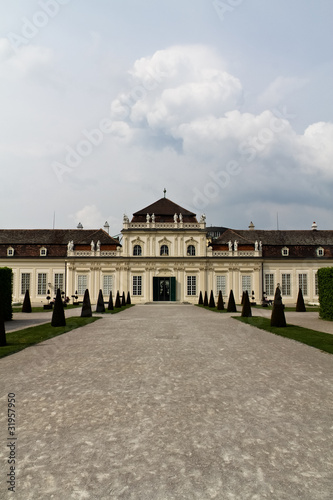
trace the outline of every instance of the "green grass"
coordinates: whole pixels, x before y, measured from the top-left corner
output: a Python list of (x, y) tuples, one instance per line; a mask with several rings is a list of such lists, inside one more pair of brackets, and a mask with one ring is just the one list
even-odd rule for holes
[[(319, 312), (319, 307), (317, 306), (312, 306), (306, 305), (306, 312)], [(255, 306), (251, 305), (251, 308), (257, 309), (261, 309), (272, 310), (274, 306), (270, 306), (264, 307), (259, 304), (258, 304)], [(285, 312), (296, 312), (296, 307), (291, 307), (285, 306)]]
[(227, 313), (227, 304), (225, 304), (225, 309), (221, 310), (218, 310), (215, 306), (214, 308), (210, 308), (209, 306), (200, 305), (198, 304), (194, 304), (198, 307), (209, 310), (210, 311), (216, 312), (219, 313)]
[[(45, 309), (41, 306), (42, 307), (32, 307), (32, 312), (52, 312), (52, 309)], [(75, 305), (69, 304), (64, 308), (65, 312), (67, 309), (71, 309), (80, 308), (83, 306), (81, 305)], [(18, 313), (22, 312), (22, 306), (14, 306), (13, 309), (13, 313)]]
[(256, 317), (254, 316), (249, 318), (237, 317), (233, 317), (233, 318), (244, 323), (249, 324), (258, 328), (280, 336), (298, 341), (331, 354), (333, 354), (333, 335), (293, 325), (287, 325), (287, 327), (270, 327), (270, 318)]
[(35, 326), (13, 332), (6, 333), (7, 345), (0, 348), (0, 358), (7, 356), (38, 343), (68, 332), (72, 330), (91, 323), (101, 318), (99, 317), (82, 318), (80, 317), (71, 317), (66, 319), (66, 326), (62, 327), (52, 327), (50, 323)]
[[(115, 308), (112, 310), (108, 310), (106, 305), (105, 309), (105, 313), (96, 313), (99, 314), (115, 314), (130, 308), (134, 306), (134, 304), (130, 304), (120, 308)], [(92, 306), (92, 312), (95, 313), (96, 307), (97, 306)]]

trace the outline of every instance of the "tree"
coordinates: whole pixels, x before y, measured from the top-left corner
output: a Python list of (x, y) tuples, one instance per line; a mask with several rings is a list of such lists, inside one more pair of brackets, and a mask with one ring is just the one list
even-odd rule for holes
[(3, 267), (5, 268), (0, 268), (0, 285), (1, 303), (3, 314), (4, 321), (8, 321), (12, 320), (12, 284), (13, 276), (12, 269), (7, 267)]
[(31, 303), (30, 298), (29, 290), (26, 290), (24, 299), (22, 308), (22, 312), (29, 313), (33, 312), (32, 311)]
[(242, 308), (241, 317), (251, 317), (252, 315), (251, 307), (248, 292), (246, 291), (245, 290), (243, 304)]
[(296, 312), (306, 312), (306, 309), (303, 296), (302, 290), (303, 289), (299, 288), (298, 296), (296, 306)]
[(202, 292), (200, 291), (198, 304), (201, 305), (203, 305), (203, 301)]
[(217, 310), (224, 310), (224, 304), (223, 300), (222, 291), (220, 290), (219, 292), (217, 306)]
[(131, 305), (131, 303), (130, 292), (128, 291), (126, 303), (126, 305)]
[(119, 291), (117, 291), (116, 299), (115, 304), (115, 308), (121, 308), (120, 298)]
[(105, 311), (104, 299), (103, 294), (101, 289), (100, 289), (96, 308), (96, 312), (100, 313), (104, 313)]
[(61, 297), (61, 293), (59, 288), (58, 287), (55, 301), (52, 315), (51, 326), (54, 327), (66, 326), (66, 322), (65, 318), (63, 302)]
[(230, 290), (228, 302), (227, 308), (227, 312), (237, 312), (237, 310), (235, 301), (234, 297), (233, 290)]
[(0, 346), (5, 346), (7, 345), (6, 338), (5, 325), (3, 309), (2, 298), (1, 296), (0, 301)]
[(279, 287), (277, 287), (275, 293), (273, 307), (271, 317), (271, 326), (278, 327), (286, 327), (286, 321), (284, 311), (284, 306), (282, 302), (282, 300), (281, 293)]
[(113, 310), (114, 308), (113, 302), (112, 291), (110, 291), (109, 300), (107, 308), (109, 310)]
[(208, 307), (209, 303), (208, 302), (208, 298), (207, 291), (205, 291), (204, 300), (203, 305), (206, 307)]
[(90, 298), (88, 289), (85, 290), (81, 313), (81, 317), (92, 317), (92, 312)]
[(210, 295), (209, 306), (210, 308), (214, 308), (215, 306), (215, 302), (214, 297), (212, 289)]

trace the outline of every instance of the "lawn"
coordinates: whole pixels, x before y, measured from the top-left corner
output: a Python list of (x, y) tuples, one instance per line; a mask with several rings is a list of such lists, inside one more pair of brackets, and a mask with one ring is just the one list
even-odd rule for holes
[(80, 317), (71, 317), (66, 319), (66, 326), (62, 327), (52, 327), (50, 323), (43, 324), (12, 332), (8, 332), (6, 335), (7, 345), (3, 347), (0, 347), (0, 358), (4, 357), (43, 341), (68, 332), (72, 330), (91, 323), (101, 318), (99, 317), (82, 318)]
[[(32, 311), (33, 313), (38, 312), (52, 312), (52, 309), (44, 309), (42, 305), (41, 307), (32, 307)], [(64, 308), (65, 312), (68, 309), (80, 308), (83, 306), (81, 305), (76, 305), (68, 304), (67, 307)], [(20, 306), (13, 306), (13, 313), (21, 313), (22, 311), (22, 305)]]
[(225, 309), (221, 310), (218, 310), (216, 307), (212, 308), (211, 307), (197, 304), (194, 304), (198, 307), (200, 307), (208, 310), (211, 311), (219, 313), (226, 313), (227, 311), (227, 304), (225, 304)]
[(249, 318), (235, 316), (233, 318), (244, 323), (249, 324), (258, 328), (274, 334), (289, 338), (316, 348), (331, 354), (333, 354), (333, 335), (293, 325), (287, 325), (287, 327), (270, 327), (270, 318), (256, 317), (254, 316)]

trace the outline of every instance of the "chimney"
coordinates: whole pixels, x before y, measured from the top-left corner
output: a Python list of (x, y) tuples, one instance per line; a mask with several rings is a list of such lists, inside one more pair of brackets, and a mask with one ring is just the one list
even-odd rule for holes
[(316, 222), (313, 222), (312, 225), (311, 229), (313, 230), (317, 230), (317, 226)]
[(110, 227), (107, 221), (106, 221), (104, 225), (104, 229), (109, 235), (109, 229)]
[(77, 224), (77, 229), (83, 229), (83, 226), (80, 221), (78, 225)]
[(249, 230), (254, 230), (255, 228), (255, 227), (252, 221), (251, 221), (249, 226), (248, 227)]

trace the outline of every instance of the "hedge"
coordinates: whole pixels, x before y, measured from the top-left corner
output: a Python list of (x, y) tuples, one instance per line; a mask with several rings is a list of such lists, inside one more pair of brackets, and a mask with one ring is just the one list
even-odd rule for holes
[(3, 267), (5, 268), (0, 268), (0, 298), (5, 322), (12, 319), (12, 269), (7, 267)]
[(328, 268), (322, 268), (318, 270), (318, 279), (319, 301), (320, 305), (319, 316), (323, 319), (329, 320), (333, 320), (333, 266)]

